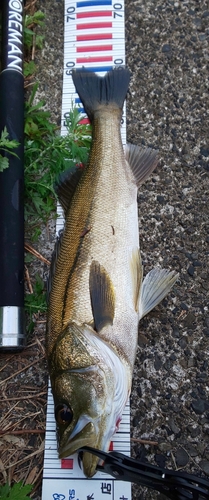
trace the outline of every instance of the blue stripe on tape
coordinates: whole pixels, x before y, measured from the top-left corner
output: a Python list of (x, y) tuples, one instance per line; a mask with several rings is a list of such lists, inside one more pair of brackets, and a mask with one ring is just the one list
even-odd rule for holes
[[(107, 72), (113, 69), (113, 66), (104, 66), (100, 67), (96, 66), (94, 67), (85, 67), (85, 71), (94, 72)], [(76, 66), (77, 71), (78, 70), (81, 70), (83, 67)]]
[(84, 7), (94, 6), (107, 5), (112, 5), (112, 0), (86, 0), (82, 2), (82, 1), (76, 3), (77, 8)]

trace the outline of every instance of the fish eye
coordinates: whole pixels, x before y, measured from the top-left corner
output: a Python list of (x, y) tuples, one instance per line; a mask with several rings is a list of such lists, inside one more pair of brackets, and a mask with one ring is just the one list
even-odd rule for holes
[(60, 404), (56, 406), (55, 411), (55, 418), (58, 424), (66, 425), (71, 423), (73, 419), (73, 414), (72, 409), (65, 404)]

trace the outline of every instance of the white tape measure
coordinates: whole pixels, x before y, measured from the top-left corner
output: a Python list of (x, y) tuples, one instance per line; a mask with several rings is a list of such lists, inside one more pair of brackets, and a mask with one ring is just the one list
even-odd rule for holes
[[(62, 110), (62, 123), (61, 134), (66, 136), (65, 122), (72, 104), (81, 104), (73, 84), (71, 74), (72, 69), (84, 67), (102, 76), (114, 66), (120, 66), (125, 64), (124, 6), (124, 0), (117, 2), (113, 0), (81, 0), (77, 2), (70, 0), (65, 0), (64, 64)], [(54, 414), (54, 407), (50, 384), (49, 383), (48, 394), (44, 463), (43, 477), (42, 500), (131, 500), (131, 483), (116, 481), (106, 474), (99, 472), (91, 479), (86, 479), (79, 466), (77, 453), (63, 460), (58, 459), (56, 432), (56, 426)], [(119, 430), (112, 439), (111, 449), (130, 456), (130, 412), (129, 403), (125, 408)], [(124, 107), (122, 129), (122, 142), (126, 144), (126, 118)], [(57, 220), (56, 233), (63, 227), (62, 210), (58, 205), (58, 212), (60, 216)], [(81, 114), (81, 121), (85, 123), (87, 119), (83, 109), (79, 106)]]

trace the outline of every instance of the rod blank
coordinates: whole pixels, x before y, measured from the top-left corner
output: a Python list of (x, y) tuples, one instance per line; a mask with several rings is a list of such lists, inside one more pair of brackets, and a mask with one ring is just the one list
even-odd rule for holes
[(17, 140), (19, 145), (14, 151), (17, 156), (5, 153), (9, 161), (9, 167), (0, 173), (0, 349), (18, 350), (24, 347), (25, 343), (24, 310), (24, 202), (23, 198), (24, 182), (24, 89), (23, 66), (23, 0), (4, 0), (2, 7), (2, 62), (0, 78), (0, 133), (6, 127), (10, 140)]

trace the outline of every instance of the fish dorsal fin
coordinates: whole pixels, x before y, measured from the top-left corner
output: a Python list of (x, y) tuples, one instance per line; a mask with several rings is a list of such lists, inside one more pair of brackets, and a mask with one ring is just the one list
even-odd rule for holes
[(83, 169), (80, 168), (76, 166), (73, 167), (68, 169), (59, 176), (58, 179), (55, 184), (55, 191), (58, 197), (60, 203), (63, 209), (65, 216), (72, 199), (73, 196), (81, 177), (83, 173)]
[(59, 235), (56, 240), (53, 253), (52, 254), (50, 269), (47, 282), (47, 301), (49, 304), (49, 299), (52, 286), (52, 282), (54, 274), (55, 274), (56, 266), (57, 259), (59, 255), (62, 241), (63, 237), (63, 229), (59, 231)]
[(128, 163), (134, 176), (137, 187), (144, 183), (155, 168), (158, 162), (157, 151), (150, 148), (145, 148), (133, 145), (129, 143), (125, 146), (125, 156)]
[(130, 262), (131, 274), (132, 285), (133, 293), (133, 300), (135, 311), (138, 312), (139, 300), (139, 294), (140, 292), (143, 275), (143, 268), (142, 268), (140, 252), (138, 248), (134, 248), (132, 253)]
[(93, 313), (95, 330), (98, 332), (105, 326), (109, 324), (112, 325), (113, 323), (115, 308), (115, 293), (113, 285), (111, 280), (109, 276), (104, 267), (100, 265), (97, 261), (93, 261), (90, 268), (89, 285), (92, 310)]
[(170, 291), (172, 287), (178, 278), (179, 275), (174, 271), (169, 272), (167, 269), (154, 268), (147, 274), (142, 284), (140, 296), (139, 307), (139, 319), (140, 319), (147, 314), (156, 306), (157, 306)]

